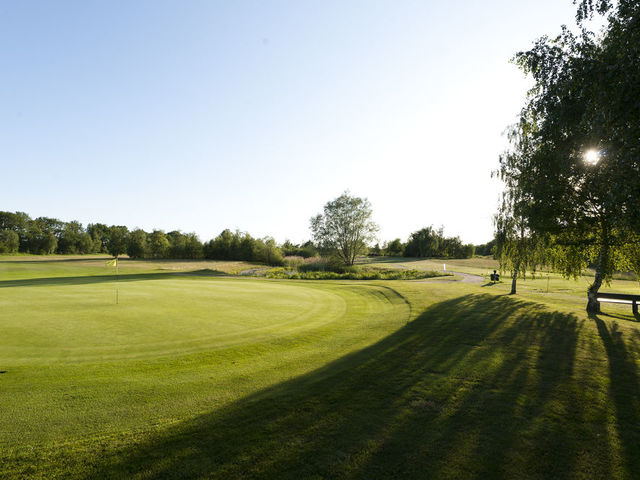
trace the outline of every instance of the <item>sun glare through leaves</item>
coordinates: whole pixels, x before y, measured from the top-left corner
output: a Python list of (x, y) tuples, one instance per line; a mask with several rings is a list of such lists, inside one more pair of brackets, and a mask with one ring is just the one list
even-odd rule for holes
[(599, 162), (600, 158), (600, 154), (598, 150), (594, 149), (590, 149), (585, 152), (583, 158), (586, 163), (591, 165), (595, 165)]

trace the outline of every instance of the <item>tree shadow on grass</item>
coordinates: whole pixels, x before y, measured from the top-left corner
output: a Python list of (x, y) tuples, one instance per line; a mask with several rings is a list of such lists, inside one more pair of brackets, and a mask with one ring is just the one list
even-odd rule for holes
[(630, 314), (606, 312), (608, 313), (601, 312), (598, 316), (608, 318), (615, 319), (632, 322), (636, 322), (640, 321), (640, 314), (628, 313)]
[(16, 260), (0, 260), (0, 264), (28, 264), (33, 265), (37, 264), (60, 263), (80, 262), (101, 261), (106, 261), (111, 260), (114, 258), (111, 256), (98, 257), (94, 256), (90, 256), (82, 258), (58, 258), (38, 259)]
[[(603, 321), (598, 314), (590, 316), (596, 323), (598, 331), (607, 353), (609, 369), (609, 388), (614, 402), (617, 422), (617, 428), (622, 446), (626, 468), (630, 472), (635, 472), (636, 478), (640, 475), (640, 376), (635, 358), (637, 354), (637, 339), (631, 338), (629, 346), (625, 341), (623, 332), (616, 321), (607, 322)], [(635, 345), (636, 351), (634, 356), (629, 350)]]
[[(231, 405), (177, 425), (123, 450), (106, 452), (85, 478), (275, 478), (279, 479), (334, 478), (533, 478), (612, 478), (610, 440), (602, 412), (583, 399), (591, 371), (576, 371), (575, 358), (578, 338), (584, 324), (573, 315), (548, 311), (536, 304), (484, 294), (466, 296), (438, 303), (401, 329), (368, 348), (343, 357), (315, 371), (248, 396)], [(632, 425), (620, 424), (620, 429), (637, 428), (637, 417), (628, 412)], [(606, 341), (612, 351), (622, 348), (612, 339)], [(624, 371), (627, 360), (617, 354)]]
[[(115, 273), (110, 275), (100, 275), (57, 277), (34, 278), (26, 279), (6, 280), (0, 281), (0, 288), (39, 286), (83, 285), (110, 282), (116, 282), (116, 277)], [(229, 276), (224, 272), (207, 269), (206, 272), (199, 270), (192, 272), (159, 272), (149, 273), (121, 274), (117, 275), (117, 282), (126, 282), (148, 280), (154, 280), (189, 276), (192, 275), (201, 277), (206, 276)]]

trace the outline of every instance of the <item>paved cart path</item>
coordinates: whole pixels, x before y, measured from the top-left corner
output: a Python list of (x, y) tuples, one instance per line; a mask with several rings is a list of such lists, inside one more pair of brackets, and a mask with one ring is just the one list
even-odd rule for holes
[(472, 283), (477, 284), (482, 283), (485, 281), (484, 277), (480, 275), (470, 274), (461, 272), (451, 271), (447, 271), (447, 273), (450, 273), (463, 278), (441, 277), (436, 277), (417, 281), (421, 282), (436, 283), (447, 283), (451, 282)]

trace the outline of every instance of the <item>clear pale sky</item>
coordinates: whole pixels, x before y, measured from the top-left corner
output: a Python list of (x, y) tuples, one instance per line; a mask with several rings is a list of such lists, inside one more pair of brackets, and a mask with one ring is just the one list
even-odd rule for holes
[(0, 210), (24, 211), (32, 215), (153, 229), (194, 231), (205, 241), (227, 228), (238, 228), (259, 237), (272, 234), (277, 240), (306, 241), (310, 217), (346, 189), (371, 201), (382, 240), (405, 239), (411, 232), (428, 225), (444, 225), (446, 235), (460, 235), (464, 242), (483, 243), (491, 238), (500, 185), (489, 177), (506, 142), (501, 132), (517, 118), (529, 83), (509, 59), (544, 34), (557, 35), (561, 24), (572, 24), (576, 8), (570, 0), (411, 1), (407, 0), (275, 1), (39, 1), (5, 0), (0, 3), (0, 163), (1, 169)]

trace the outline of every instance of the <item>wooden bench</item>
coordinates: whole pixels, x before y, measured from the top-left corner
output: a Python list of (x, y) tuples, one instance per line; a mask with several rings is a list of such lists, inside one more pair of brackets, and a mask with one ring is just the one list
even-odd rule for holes
[(638, 304), (640, 301), (640, 295), (627, 294), (613, 293), (597, 293), (597, 299), (598, 301), (623, 303), (624, 302), (631, 302), (632, 306), (633, 313), (637, 315), (638, 313)]

